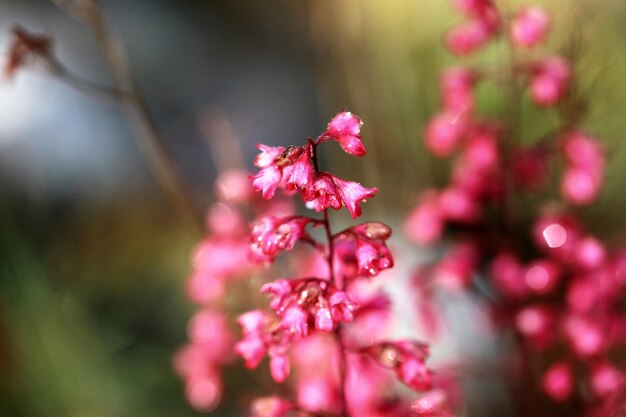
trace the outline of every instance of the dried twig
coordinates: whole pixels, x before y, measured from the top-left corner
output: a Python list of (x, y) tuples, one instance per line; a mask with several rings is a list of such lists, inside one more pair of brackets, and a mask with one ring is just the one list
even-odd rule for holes
[(106, 95), (119, 100), (125, 110), (126, 116), (134, 132), (137, 143), (157, 180), (168, 197), (182, 216), (202, 233), (204, 229), (203, 216), (166, 146), (163, 138), (158, 130), (145, 102), (142, 97), (129, 69), (122, 44), (109, 29), (99, 8), (93, 0), (50, 0), (69, 15), (89, 27), (94, 35), (104, 62), (114, 81), (115, 87), (105, 87), (93, 84), (71, 73), (52, 57), (50, 61), (53, 72), (68, 84), (87, 92)]

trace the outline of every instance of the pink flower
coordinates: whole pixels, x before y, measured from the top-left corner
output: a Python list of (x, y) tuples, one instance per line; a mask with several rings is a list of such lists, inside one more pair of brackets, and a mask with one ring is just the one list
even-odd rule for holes
[(472, 110), (474, 106), (473, 88), (476, 80), (476, 75), (471, 71), (464, 68), (449, 68), (441, 75), (440, 84), (441, 96), (443, 107), (452, 111), (463, 112), (468, 112)]
[(188, 401), (195, 410), (209, 412), (215, 409), (220, 402), (222, 389), (219, 377), (215, 372), (213, 372), (202, 377), (189, 379), (186, 383), (186, 396)]
[(492, 37), (494, 33), (494, 27), (492, 22), (481, 17), (479, 18), (473, 18), (466, 22), (449, 30), (446, 36), (446, 47), (453, 53), (459, 55), (469, 55), (485, 45)]
[(425, 365), (425, 361), (429, 353), (427, 346), (421, 343), (405, 340), (385, 342), (372, 345), (364, 349), (365, 353), (369, 354), (381, 366), (395, 370), (398, 378), (404, 383), (414, 390), (420, 391), (429, 389), (432, 384), (432, 372)]
[(433, 275), (436, 282), (440, 287), (452, 290), (458, 290), (467, 287), (471, 280), (472, 276), (478, 265), (480, 252), (474, 242), (468, 241), (457, 241), (454, 245), (450, 252), (435, 266)]
[(562, 181), (561, 186), (563, 196), (572, 203), (579, 204), (588, 204), (595, 200), (600, 190), (603, 181), (605, 160), (602, 149), (596, 140), (582, 132), (575, 131), (571, 131), (564, 134), (561, 144), (561, 148), (567, 165)]
[(282, 314), (289, 303), (294, 291), (295, 284), (301, 280), (295, 280), (279, 279), (264, 285), (261, 289), (261, 293), (271, 293), (273, 297), (269, 307)]
[(526, 283), (531, 291), (540, 294), (546, 294), (555, 289), (559, 281), (561, 271), (559, 267), (555, 262), (548, 260), (537, 260), (526, 267), (525, 275)]
[(257, 144), (257, 148), (262, 152), (255, 158), (254, 165), (262, 169), (258, 174), (252, 177), (253, 181), (253, 189), (256, 191), (261, 191), (264, 199), (268, 199), (272, 198), (282, 179), (282, 171), (275, 163), (276, 160), (287, 151), (284, 147), (273, 147), (261, 144)]
[(550, 19), (546, 11), (540, 7), (528, 7), (519, 11), (516, 15), (511, 24), (510, 37), (514, 45), (525, 47), (531, 47), (543, 42), (550, 27)]
[(356, 309), (356, 305), (345, 292), (341, 291), (333, 292), (329, 299), (329, 302), (331, 310), (331, 317), (335, 323), (344, 322), (351, 322), (354, 316), (354, 312)]
[(337, 189), (334, 176), (328, 173), (323, 172), (318, 174), (310, 187), (303, 192), (303, 198), (307, 203), (307, 207), (311, 208), (318, 212), (320, 212), (330, 207), (338, 211), (341, 208), (343, 203)]
[(566, 132), (561, 138), (561, 150), (568, 165), (580, 168), (585, 168), (591, 170), (598, 170), (603, 168), (605, 163), (604, 153), (601, 146), (598, 141), (587, 134), (583, 132), (574, 130)]
[(279, 218), (272, 216), (266, 216), (258, 219), (253, 223), (250, 237), (252, 253), (258, 254), (257, 259), (263, 261), (267, 260), (273, 261), (280, 251), (289, 251), (293, 249), (297, 241), (308, 236), (305, 230), (307, 224), (311, 223), (313, 220), (309, 218), (301, 216), (289, 216), (285, 218)]
[(417, 243), (424, 245), (429, 245), (440, 239), (443, 233), (444, 225), (444, 219), (437, 198), (437, 193), (434, 191), (430, 191), (423, 194), (419, 203), (411, 212), (408, 217), (404, 227), (405, 232), (409, 238)]
[(471, 194), (461, 187), (449, 186), (440, 193), (438, 203), (441, 212), (444, 217), (452, 221), (464, 223), (473, 223), (479, 220), (481, 215), (481, 208), (477, 201)]
[(361, 211), (360, 202), (366, 202), (368, 198), (374, 197), (377, 192), (377, 188), (365, 188), (356, 182), (340, 180), (339, 178), (335, 177), (335, 183), (344, 206), (347, 208), (354, 220), (361, 215)]
[(221, 174), (220, 174), (215, 183), (215, 193), (221, 201), (233, 203), (243, 203), (249, 201), (253, 194), (249, 184), (248, 174), (246, 172), (239, 170), (228, 170)]
[(341, 112), (334, 117), (329, 123), (326, 132), (321, 135), (318, 144), (328, 140), (336, 140), (344, 150), (351, 155), (359, 157), (365, 154), (366, 150), (361, 140), (360, 132), (363, 122), (356, 116), (349, 112)]
[[(310, 329), (309, 322), (316, 324), (316, 330), (324, 332), (332, 331), (339, 322), (351, 322), (356, 306), (344, 292), (338, 290), (328, 281), (316, 278), (306, 278), (302, 279), (278, 280), (263, 286), (261, 292), (272, 294), (271, 307), (281, 319), (280, 328), (300, 338), (309, 334)], [(332, 323), (328, 322), (328, 312)]]
[(554, 328), (556, 318), (554, 312), (548, 307), (541, 305), (532, 305), (519, 311), (516, 317), (515, 321), (518, 331), (537, 347), (541, 348), (550, 344), (555, 337)]
[(219, 312), (208, 310), (203, 310), (191, 319), (188, 326), (188, 332), (191, 342), (178, 351), (174, 359), (174, 367), (177, 373), (184, 379), (186, 388), (186, 395), (189, 402), (195, 409), (203, 411), (211, 411), (220, 403), (222, 389), (218, 370), (219, 366), (230, 361), (231, 357), (231, 344), (232, 340), (225, 317)]
[(187, 279), (186, 286), (186, 293), (190, 300), (199, 304), (204, 304), (219, 299), (224, 294), (225, 288), (224, 278), (205, 271), (196, 271)]
[(563, 197), (572, 203), (580, 205), (585, 205), (594, 201), (597, 197), (600, 191), (601, 185), (601, 180), (592, 173), (584, 169), (574, 168), (570, 168), (565, 170), (561, 184), (561, 190)]
[(312, 150), (309, 142), (302, 149), (301, 155), (294, 159), (292, 165), (285, 167), (283, 172), (287, 173), (285, 183), (286, 190), (292, 190), (296, 189), (301, 190), (305, 189), (312, 183), (313, 177), (313, 167), (311, 161), (311, 154)]
[(388, 249), (384, 244), (370, 242), (361, 240), (357, 240), (357, 246), (356, 255), (359, 267), (360, 274), (367, 276), (375, 276), (382, 270), (390, 268), (393, 264), (390, 251)]
[(232, 336), (229, 329), (227, 319), (224, 314), (214, 311), (208, 309), (204, 309), (194, 315), (190, 320), (187, 326), (187, 331), (189, 338), (193, 343), (209, 345), (212, 354), (216, 359), (217, 363), (228, 357), (232, 343)]
[(288, 307), (282, 315), (281, 325), (285, 330), (289, 331), (294, 334), (301, 338), (308, 334), (308, 316), (306, 311), (301, 308), (297, 306)]
[(334, 322), (331, 313), (330, 309), (326, 307), (322, 307), (317, 310), (315, 320), (315, 324), (316, 330), (324, 333), (328, 333), (332, 331), (334, 327)]
[(290, 363), (288, 358), (285, 354), (279, 353), (278, 354), (270, 355), (270, 370), (272, 377), (277, 383), (281, 383), (285, 381), (289, 375), (290, 371)]
[(558, 57), (550, 57), (537, 64), (531, 77), (530, 84), (530, 93), (533, 100), (538, 106), (551, 106), (556, 104), (563, 99), (569, 88), (572, 76), (570, 66), (568, 62), (562, 58)]
[(591, 270), (598, 269), (605, 262), (606, 256), (606, 250), (601, 242), (594, 237), (588, 236), (578, 241), (575, 250), (575, 263), (580, 267), (586, 270)]
[(251, 177), (253, 180), (253, 187), (255, 191), (261, 191), (264, 199), (271, 199), (274, 195), (277, 188), (283, 184), (285, 188), (289, 190), (298, 189), (303, 189), (309, 186), (313, 176), (313, 169), (310, 160), (311, 145), (308, 142), (307, 145), (300, 147), (273, 147), (260, 144), (256, 147), (262, 151), (254, 160), (255, 166), (262, 168), (256, 175)]
[(244, 359), (246, 367), (251, 369), (257, 367), (267, 351), (267, 348), (263, 339), (258, 334), (251, 334), (243, 336), (245, 337), (235, 345), (235, 352), (238, 354)]
[(274, 147), (262, 144), (257, 144), (256, 147), (262, 152), (258, 155), (257, 155), (254, 161), (254, 165), (260, 168), (265, 168), (272, 165), (281, 155), (284, 156), (287, 149), (283, 147)]
[(570, 397), (573, 387), (573, 377), (570, 365), (566, 362), (557, 362), (550, 367), (544, 374), (542, 380), (542, 387), (545, 393), (556, 402), (563, 402)]
[(494, 8), (492, 0), (454, 0), (454, 4), (461, 12), (466, 14), (470, 16), (475, 15), (483, 15), (488, 11)]
[(205, 375), (207, 370), (214, 367), (214, 362), (210, 351), (211, 350), (200, 344), (190, 343), (180, 349), (173, 358), (173, 363), (175, 371), (186, 380), (196, 377)]
[(242, 236), (245, 229), (245, 223), (239, 212), (229, 205), (221, 203), (216, 203), (209, 208), (206, 220), (210, 230), (216, 235), (227, 237), (230, 236)]
[(498, 144), (498, 132), (496, 128), (487, 124), (475, 126), (468, 132), (466, 141), (464, 144), (462, 152), (462, 162), (470, 166), (478, 172), (487, 173), (494, 171), (498, 166), (500, 159)]
[(268, 320), (266, 313), (260, 310), (254, 310), (245, 313), (239, 316), (237, 322), (242, 328), (245, 333), (257, 332), (261, 330)]
[(418, 416), (425, 417), (451, 417), (450, 409), (446, 392), (440, 389), (434, 389), (434, 390), (427, 392), (412, 404), (411, 408)]
[(500, 196), (503, 184), (502, 177), (496, 167), (486, 171), (481, 167), (462, 155), (462, 156), (457, 162), (453, 169), (452, 176), (452, 182), (454, 186), (462, 189), (474, 196), (478, 198), (487, 197), (495, 198)]
[[(267, 314), (260, 310), (256, 310), (241, 315), (238, 320), (238, 324), (242, 327), (243, 333), (243, 337), (235, 346), (235, 352), (239, 354), (245, 361), (246, 368), (256, 368), (266, 353), (270, 355), (270, 371), (275, 381), (282, 382), (288, 377), (290, 367), (286, 352), (292, 342), (301, 336), (291, 329), (287, 331), (282, 327), (272, 318)], [(295, 319), (291, 312), (287, 316), (289, 320)]]
[(516, 257), (509, 253), (504, 252), (495, 256), (490, 265), (490, 276), (497, 289), (506, 296), (518, 298), (525, 296), (527, 292), (527, 288), (524, 281), (524, 271), (520, 262)]
[(409, 357), (400, 364), (398, 372), (399, 377), (401, 381), (411, 388), (419, 391), (429, 389), (432, 385), (432, 372), (426, 366), (423, 360), (416, 357)]
[(369, 222), (352, 227), (335, 237), (335, 241), (339, 243), (343, 240), (354, 239), (356, 245), (354, 253), (357, 262), (359, 275), (369, 277), (377, 275), (380, 271), (393, 267), (393, 261), (391, 253), (384, 242), (391, 236), (391, 228), (381, 223), (375, 222)]
[(458, 144), (467, 130), (466, 115), (466, 110), (462, 109), (455, 111), (445, 111), (432, 118), (428, 123), (425, 130), (425, 143), (430, 152), (439, 157), (446, 157), (451, 155), (456, 149)]
[(587, 317), (581, 316), (571, 316), (565, 320), (563, 327), (565, 334), (570, 345), (577, 354), (581, 357), (590, 357), (601, 353), (606, 346), (607, 338), (607, 334), (603, 330), (599, 323)]
[(351, 215), (355, 219), (361, 215), (361, 210), (360, 203), (365, 201), (369, 198), (374, 197), (377, 191), (377, 188), (366, 188), (355, 182), (342, 180), (329, 173), (321, 172), (317, 176), (312, 185), (306, 190), (303, 193), (304, 200), (308, 202), (308, 206), (319, 212), (330, 207), (337, 210), (344, 206), (347, 208)]
[(387, 337), (391, 322), (391, 302), (387, 295), (381, 292), (373, 292), (367, 282), (357, 282), (350, 285), (350, 298), (360, 307), (354, 313), (355, 325), (347, 326), (343, 334), (345, 338), (345, 344), (364, 345), (375, 343), (381, 341)]
[(568, 308), (575, 313), (587, 313), (594, 307), (599, 300), (599, 296), (596, 282), (590, 279), (580, 278), (570, 283), (568, 287), (566, 296)]
[(251, 417), (286, 417), (288, 414), (294, 407), (292, 403), (278, 396), (271, 396), (260, 398), (254, 400), (251, 406)]
[(192, 263), (196, 271), (222, 277), (233, 277), (249, 270), (250, 264), (248, 261), (248, 246), (244, 235), (235, 239), (228, 237), (209, 237), (200, 242), (194, 249), (192, 256)]
[(623, 387), (626, 380), (624, 373), (620, 370), (613, 366), (609, 362), (603, 361), (594, 365), (591, 371), (591, 385), (594, 392), (601, 397), (606, 397), (617, 392), (621, 388)]
[(336, 383), (329, 374), (317, 376), (308, 376), (300, 381), (297, 386), (297, 401), (299, 406), (308, 411), (313, 412), (323, 412), (337, 409), (338, 404)]

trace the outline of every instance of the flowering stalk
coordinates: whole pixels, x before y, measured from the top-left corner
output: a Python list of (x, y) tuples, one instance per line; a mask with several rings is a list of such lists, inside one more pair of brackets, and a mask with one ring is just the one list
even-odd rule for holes
[[(625, 284), (623, 267), (626, 262), (623, 249), (610, 248), (584, 228), (574, 209), (592, 203), (599, 195), (604, 179), (605, 157), (601, 146), (595, 138), (578, 127), (580, 99), (576, 94), (572, 66), (565, 58), (542, 53), (526, 54), (527, 50), (541, 45), (547, 37), (551, 24), (550, 15), (540, 7), (524, 7), (512, 14), (504, 13), (492, 0), (454, 0), (455, 5), (467, 21), (450, 30), (446, 39), (449, 50), (457, 55), (472, 54), (498, 38), (510, 52), (511, 59), (495, 71), (460, 67), (445, 71), (441, 79), (442, 111), (428, 123), (425, 133), (426, 147), (438, 157), (455, 157), (450, 184), (445, 189), (428, 191), (406, 221), (406, 232), (419, 244), (434, 244), (448, 235), (451, 247), (435, 264), (420, 270), (416, 276), (416, 286), (426, 298), (435, 288), (458, 291), (466, 288), (482, 296), (496, 327), (505, 335), (513, 332), (520, 366), (512, 380), (516, 388), (519, 416), (552, 415), (561, 407), (569, 407), (569, 415), (606, 416), (623, 409), (623, 399), (626, 394), (626, 375), (618, 365), (625, 342), (622, 331), (626, 318), (623, 306)], [(519, 140), (523, 121), (519, 110), (526, 96), (536, 108), (557, 114), (559, 122), (529, 146)], [(508, 111), (503, 115), (483, 115), (475, 108), (474, 91), (479, 82), (493, 82), (507, 89)], [(513, 212), (527, 195), (540, 194), (548, 188), (552, 168), (560, 159), (563, 164), (560, 180), (560, 201), (548, 201), (526, 218)], [(533, 398), (537, 393), (546, 398)]]
[[(341, 352), (339, 368), (340, 370), (340, 395), (342, 416), (348, 416), (347, 402), (345, 388), (346, 362), (347, 362), (341, 332), (341, 324), (339, 324), (334, 333), (336, 340)], [(331, 229), (329, 218), (329, 210), (327, 208), (323, 210), (323, 226), (325, 230), (326, 239), (328, 247), (327, 259), (331, 280), (337, 288), (343, 290), (343, 285), (337, 282), (334, 272), (334, 262), (333, 264), (334, 254), (333, 235)], [(313, 144), (313, 153), (312, 157), (314, 170), (314, 175), (316, 176), (320, 173), (317, 156), (317, 144)]]
[[(368, 319), (379, 326), (381, 318), (388, 314), (389, 303), (382, 294), (365, 294), (361, 285), (393, 265), (393, 259), (386, 245), (392, 230), (382, 223), (367, 222), (333, 233), (330, 222), (330, 208), (337, 210), (345, 207), (355, 220), (361, 215), (361, 203), (376, 194), (377, 188), (366, 188), (355, 182), (343, 180), (320, 169), (318, 157), (319, 145), (334, 140), (349, 154), (359, 157), (367, 153), (360, 136), (361, 120), (350, 112), (341, 112), (331, 120), (326, 131), (314, 140), (309, 138), (303, 146), (276, 147), (257, 145), (261, 151), (254, 163), (261, 171), (251, 177), (254, 189), (270, 200), (279, 188), (290, 194), (298, 193), (307, 207), (323, 214), (322, 220), (305, 216), (263, 217), (252, 223), (251, 242), (252, 256), (257, 262), (269, 264), (283, 251), (293, 251), (297, 242), (306, 243), (320, 252), (325, 264), (311, 270), (313, 276), (277, 280), (264, 285), (260, 292), (270, 294), (272, 315), (259, 309), (243, 314), (238, 321), (243, 331), (243, 339), (234, 347), (250, 369), (256, 367), (266, 354), (269, 358), (270, 374), (280, 384), (289, 378), (294, 362), (296, 398), (292, 400), (270, 397), (255, 401), (252, 414), (256, 417), (284, 417), (295, 410), (305, 415), (366, 416), (408, 415), (409, 408), (398, 394), (389, 398), (390, 381), (384, 368), (395, 371), (398, 379), (419, 392), (430, 389), (432, 374), (424, 364), (428, 354), (428, 347), (417, 342), (384, 340), (366, 329)], [(316, 242), (307, 230), (307, 226), (324, 228), (325, 243)], [(306, 356), (323, 355), (315, 362)], [(439, 406), (442, 410), (446, 407), (443, 401)], [(298, 353), (305, 350), (304, 358)]]
[(192, 254), (191, 262), (193, 269), (187, 281), (186, 292), (189, 299), (199, 307), (199, 311), (191, 317), (187, 325), (188, 343), (180, 349), (174, 358), (174, 368), (184, 381), (186, 397), (191, 406), (200, 411), (211, 411), (219, 405), (224, 392), (220, 369), (232, 361), (234, 340), (228, 317), (228, 311), (225, 307), (225, 296), (229, 287), (235, 282), (256, 272), (260, 269), (248, 259), (249, 243), (243, 211), (243, 205), (249, 205), (263, 213), (268, 211), (277, 212), (284, 210), (276, 204), (267, 207), (254, 201), (248, 182), (247, 173), (237, 170), (228, 170), (220, 174), (215, 185), (217, 201), (209, 208), (206, 220), (208, 233), (198, 244)]

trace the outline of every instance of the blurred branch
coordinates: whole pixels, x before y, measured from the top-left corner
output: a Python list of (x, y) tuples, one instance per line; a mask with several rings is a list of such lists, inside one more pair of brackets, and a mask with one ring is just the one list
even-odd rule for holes
[(92, 84), (72, 74), (57, 61), (52, 61), (55, 74), (69, 84), (84, 91), (107, 95), (119, 100), (123, 106), (128, 120), (134, 132), (137, 144), (161, 187), (181, 215), (201, 233), (205, 230), (202, 212), (195, 202), (192, 194), (165, 145), (164, 139), (158, 130), (145, 102), (128, 67), (124, 49), (121, 43), (109, 29), (99, 8), (93, 0), (50, 0), (56, 5), (72, 17), (82, 22), (91, 29), (99, 48), (103, 60), (114, 81), (115, 88), (104, 87)]
[(216, 107), (210, 107), (200, 111), (197, 118), (199, 130), (207, 142), (210, 147), (214, 164), (217, 168), (220, 174), (225, 172), (230, 169), (245, 169), (245, 164), (240, 140), (227, 115), (222, 108)]
[(119, 100), (123, 100), (130, 95), (129, 93), (115, 88), (94, 83), (75, 74), (68, 69), (60, 62), (52, 56), (50, 56), (48, 61), (50, 70), (52, 74), (67, 84), (85, 93), (95, 95), (101, 96), (108, 99)]
[(79, 21), (82, 21), (82, 14), (80, 8), (77, 3), (73, 0), (51, 0), (57, 7), (73, 18)]

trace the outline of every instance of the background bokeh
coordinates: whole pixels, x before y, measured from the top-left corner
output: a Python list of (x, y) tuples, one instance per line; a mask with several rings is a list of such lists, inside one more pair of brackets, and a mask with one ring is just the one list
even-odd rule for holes
[[(184, 400), (182, 385), (171, 369), (171, 356), (185, 340), (185, 322), (193, 309), (181, 290), (189, 268), (188, 255), (200, 235), (178, 216), (151, 175), (118, 105), (70, 88), (35, 65), (0, 83), (0, 415), (23, 416), (197, 416)], [(459, 19), (445, 1), (423, 0), (207, 0), (187, 1), (143, 0), (101, 0), (104, 15), (126, 47), (132, 69), (171, 154), (202, 208), (212, 200), (213, 179), (221, 169), (251, 165), (255, 143), (295, 144), (324, 130), (324, 121), (345, 107), (365, 119), (363, 134), (369, 153), (357, 162), (343, 155), (328, 157), (338, 175), (349, 176), (381, 191), (368, 205), (365, 216), (399, 224), (421, 189), (445, 182), (447, 161), (436, 161), (426, 153), (421, 140), (422, 127), (437, 108), (437, 73), (455, 60), (442, 47), (442, 33)], [(626, 3), (620, 0), (532, 0), (549, 8), (557, 22), (548, 48), (575, 57), (576, 74), (588, 106), (584, 126), (600, 138), (609, 152), (608, 179), (599, 203), (580, 211), (595, 232), (611, 241), (624, 241), (626, 157), (622, 136), (626, 129)], [(6, 51), (14, 24), (52, 37), (58, 60), (85, 78), (101, 84), (112, 83), (89, 31), (46, 0), (0, 0), (0, 50)], [(523, 140), (530, 140), (551, 128), (554, 119), (524, 103)], [(498, 114), (502, 99), (494, 90), (479, 90), (479, 107)], [(227, 371), (227, 390), (252, 390), (238, 366)], [(472, 60), (481, 65), (493, 65), (503, 59), (502, 47), (495, 45)], [(227, 398), (215, 415), (240, 415)], [(507, 1), (507, 8), (523, 2)]]

